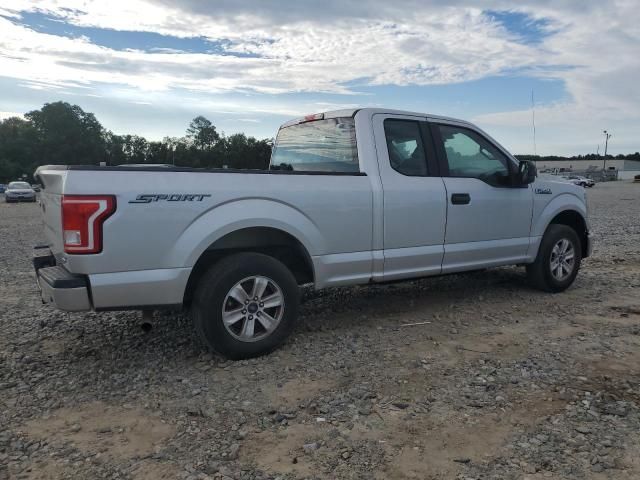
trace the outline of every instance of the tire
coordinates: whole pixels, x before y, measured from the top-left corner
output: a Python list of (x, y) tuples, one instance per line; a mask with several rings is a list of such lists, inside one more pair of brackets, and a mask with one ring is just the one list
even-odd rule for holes
[[(534, 287), (547, 292), (557, 293), (566, 290), (573, 282), (579, 270), (582, 257), (580, 240), (575, 230), (565, 225), (552, 224), (547, 229), (542, 239), (535, 262), (526, 266), (528, 278)], [(562, 261), (554, 262), (552, 268), (552, 260), (559, 257), (565, 259), (564, 264)], [(569, 254), (573, 252), (572, 263), (569, 258)], [(563, 255), (562, 252), (564, 245), (568, 245)], [(570, 273), (565, 271), (570, 264)]]
[[(281, 345), (291, 333), (297, 319), (300, 294), (296, 279), (286, 266), (272, 257), (256, 253), (238, 253), (224, 258), (211, 267), (200, 279), (195, 292), (192, 307), (192, 316), (195, 328), (202, 341), (212, 350), (230, 359), (236, 360), (250, 358), (267, 354)], [(256, 292), (259, 296), (254, 302)]]

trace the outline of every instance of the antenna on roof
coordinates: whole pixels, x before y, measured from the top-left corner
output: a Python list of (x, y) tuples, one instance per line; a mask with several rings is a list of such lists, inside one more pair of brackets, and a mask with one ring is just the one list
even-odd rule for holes
[(532, 120), (533, 140), (534, 155), (537, 155), (536, 134), (535, 117), (535, 111), (534, 92), (532, 88), (531, 95)]

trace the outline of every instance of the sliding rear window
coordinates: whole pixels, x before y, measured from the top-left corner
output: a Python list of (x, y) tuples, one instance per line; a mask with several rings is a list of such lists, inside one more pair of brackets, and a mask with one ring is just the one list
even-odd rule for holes
[(312, 172), (359, 173), (359, 167), (356, 144), (354, 119), (350, 117), (341, 117), (314, 121), (293, 125), (280, 129), (271, 159), (271, 169)]

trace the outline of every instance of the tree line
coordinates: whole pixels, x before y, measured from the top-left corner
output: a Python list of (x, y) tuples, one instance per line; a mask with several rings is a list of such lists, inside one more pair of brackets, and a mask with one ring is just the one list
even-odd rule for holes
[[(529, 155), (515, 155), (517, 159), (521, 160), (540, 161), (560, 161), (583, 160), (602, 160), (606, 157), (598, 154), (592, 153), (591, 154), (579, 155), (575, 155), (570, 157), (553, 155), (549, 156)], [(606, 156), (607, 160), (619, 159), (634, 160), (640, 161), (640, 152), (636, 152), (631, 154), (620, 154), (616, 155), (608, 154)]]
[(40, 109), (25, 113), (24, 118), (12, 117), (0, 121), (0, 183), (25, 177), (29, 179), (38, 166), (49, 164), (80, 165), (96, 165), (103, 161), (108, 165), (135, 164), (173, 164), (177, 166), (211, 168), (264, 169), (268, 167), (272, 147), (269, 142), (239, 133), (227, 136), (217, 130), (210, 120), (202, 116), (195, 117), (189, 125), (183, 137), (166, 137), (159, 141), (150, 141), (139, 135), (118, 135), (104, 128), (93, 113), (86, 112), (79, 106), (60, 101), (46, 104)]
[[(268, 167), (271, 151), (271, 143), (239, 133), (227, 136), (219, 132), (210, 120), (202, 116), (195, 117), (189, 125), (183, 137), (166, 137), (159, 141), (150, 141), (139, 135), (118, 135), (104, 128), (93, 113), (86, 112), (79, 106), (60, 101), (46, 104), (40, 109), (26, 113), (23, 118), (13, 117), (0, 121), (0, 183), (22, 178), (30, 179), (37, 166), (48, 164), (80, 165), (104, 162), (108, 165), (135, 164), (172, 164), (178, 166), (206, 168), (264, 169)], [(596, 153), (569, 157), (551, 156), (517, 155), (518, 159), (539, 161), (562, 160), (596, 160), (604, 158)], [(640, 152), (627, 155), (607, 155), (607, 159), (629, 159), (640, 160)]]

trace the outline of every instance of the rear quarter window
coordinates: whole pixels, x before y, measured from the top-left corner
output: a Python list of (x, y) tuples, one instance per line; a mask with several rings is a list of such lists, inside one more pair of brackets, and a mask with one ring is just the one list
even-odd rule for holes
[(355, 133), (355, 123), (352, 117), (342, 117), (320, 120), (292, 125), (281, 129), (278, 134), (271, 160), (271, 169), (313, 172), (359, 173), (359, 169)]

